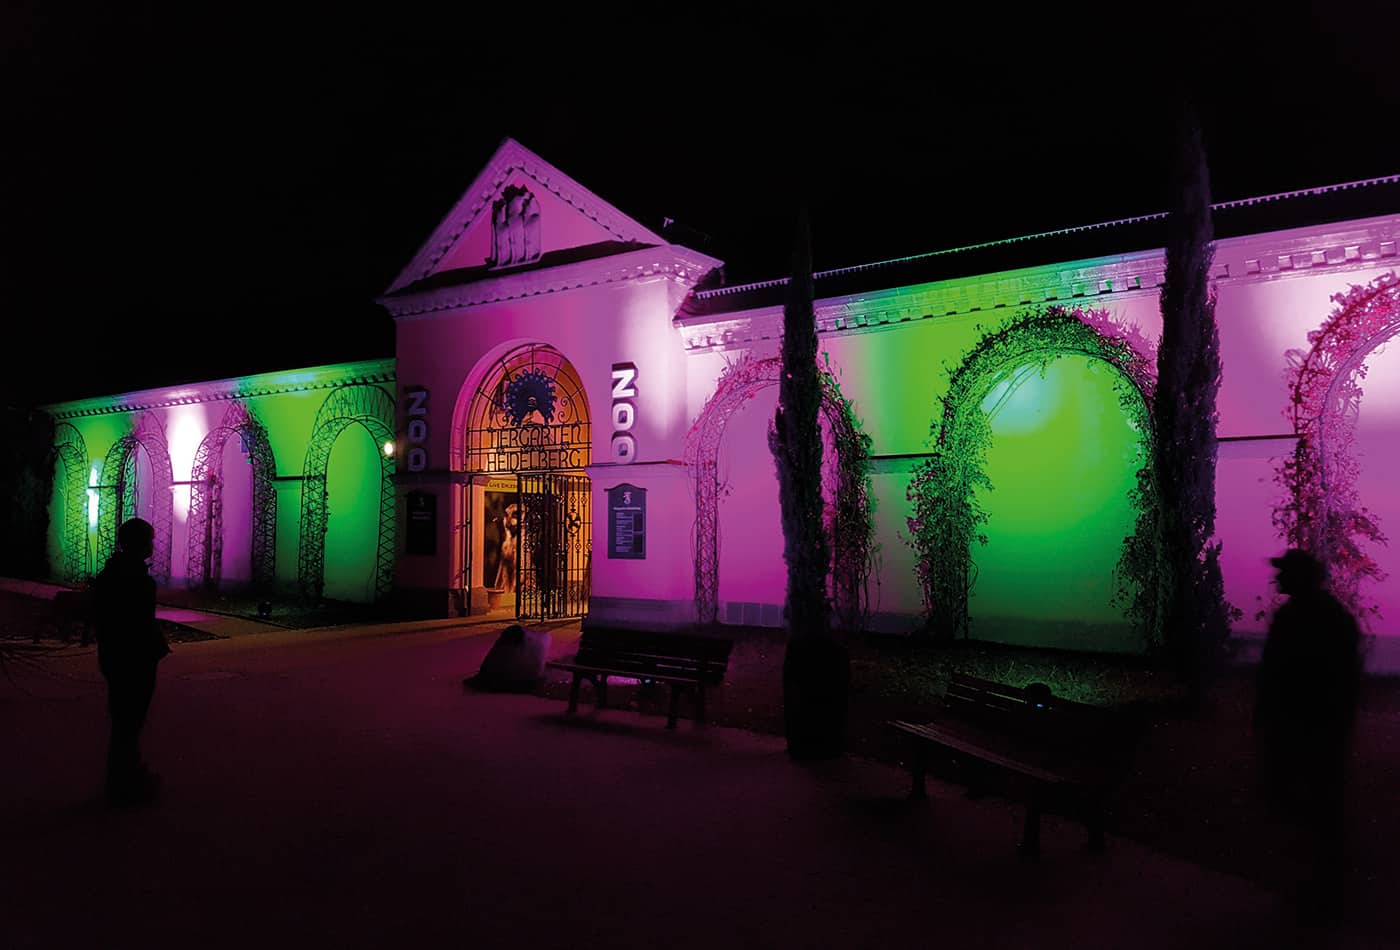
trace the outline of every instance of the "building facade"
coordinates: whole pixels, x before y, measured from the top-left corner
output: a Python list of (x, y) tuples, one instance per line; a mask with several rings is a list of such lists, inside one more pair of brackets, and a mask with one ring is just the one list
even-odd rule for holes
[[(396, 323), (396, 357), (363, 383), (384, 393), (363, 429), (392, 447), (395, 527), (379, 531), (376, 550), (392, 560), (394, 596), (437, 615), (509, 610), (528, 618), (586, 614), (600, 623), (677, 627), (699, 622), (780, 626), (785, 582), (775, 472), (766, 434), (776, 406), (783, 281), (724, 287), (720, 262), (642, 226), (514, 141), (507, 140), (380, 300)], [(839, 541), (831, 595), (846, 622), (892, 632), (921, 625), (930, 595), (928, 544), (919, 545), (918, 503), (951, 424), (988, 433), (969, 490), (987, 519), (973, 533), (967, 629), (977, 638), (1082, 649), (1139, 652), (1143, 634), (1127, 621), (1115, 571), (1141, 506), (1134, 492), (1149, 436), (1139, 404), (1150, 400), (1164, 266), (1162, 215), (818, 273), (816, 316), (828, 392), (823, 414), (830, 524)], [(1217, 206), (1214, 270), (1223, 376), (1219, 397), (1218, 534), (1227, 597), (1240, 612), (1236, 630), (1260, 632), (1274, 597), (1268, 560), (1289, 542), (1289, 505), (1307, 493), (1283, 473), (1311, 424), (1327, 435), (1320, 466), (1335, 525), (1347, 520), (1348, 569), (1380, 662), (1400, 666), (1400, 599), (1382, 576), (1400, 569), (1380, 538), (1400, 517), (1388, 470), (1400, 428), (1400, 367), (1383, 348), (1399, 329), (1400, 177)], [(278, 488), (277, 578), (290, 583), (291, 535), (306, 536), (321, 477), (304, 464), (299, 497)], [(156, 419), (130, 409), (109, 432), (74, 425), (88, 444), (85, 465), (162, 421), (170, 439), (179, 415), (170, 406)], [(209, 578), (208, 553), (174, 531), (171, 576)], [(309, 419), (285, 433), (276, 458), (313, 456), (298, 440), (323, 430)], [(171, 453), (172, 477), (200, 483), (196, 448)], [(201, 433), (254, 431), (201, 410)], [(303, 590), (315, 572), (299, 549), (297, 577)], [(55, 408), (61, 423), (106, 416), (83, 416), (70, 405)], [(87, 496), (112, 478), (88, 471)], [(381, 412), (395, 413), (387, 438)]]
[(354, 601), (373, 601), (391, 590), (397, 541), (394, 482), (394, 362), (382, 360), (258, 375), (63, 403), (45, 407), (55, 421), (55, 467), (50, 511), (49, 566), (57, 578), (77, 583), (100, 569), (114, 548), (117, 525), (129, 517), (143, 517), (157, 528), (151, 573), (164, 586), (289, 592)]

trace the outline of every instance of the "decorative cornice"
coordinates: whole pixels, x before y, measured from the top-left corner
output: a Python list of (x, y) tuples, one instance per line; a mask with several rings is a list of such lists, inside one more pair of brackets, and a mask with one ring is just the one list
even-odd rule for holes
[(396, 318), (413, 318), (511, 300), (624, 281), (660, 277), (674, 281), (688, 291), (710, 271), (721, 265), (720, 261), (682, 246), (664, 244), (607, 257), (536, 270), (508, 273), (467, 284), (434, 289), (396, 297), (383, 297), (377, 301)]
[[(977, 275), (924, 284), (816, 300), (815, 310), (818, 333), (860, 332), (924, 319), (1049, 302), (1094, 300), (1096, 307), (1114, 299), (1157, 292), (1164, 282), (1165, 254), (1159, 249), (1123, 255)], [(1302, 276), (1323, 270), (1339, 273), (1400, 261), (1400, 214), (1322, 226), (1217, 240), (1211, 279), (1217, 283), (1242, 283)], [(782, 307), (769, 307), (700, 316), (679, 316), (674, 322), (688, 351), (742, 347), (781, 336)]]
[[(919, 254), (814, 272), (812, 277), (817, 280), (866, 272), (894, 265), (1031, 242), (1050, 238), (1065, 237), (1133, 225), (1145, 222), (1166, 220), (1168, 212), (1159, 212), (1091, 224), (1058, 229), (950, 248)], [(1310, 197), (1400, 183), (1400, 174), (1214, 203), (1210, 207), (1214, 211), (1244, 208), (1301, 198)], [(705, 300), (787, 285), (789, 278), (780, 277), (762, 281), (716, 288), (696, 293), (695, 298)]]
[(184, 405), (279, 394), (312, 391), (347, 385), (390, 383), (395, 382), (396, 360), (381, 359), (262, 374), (57, 403), (41, 407), (58, 421), (81, 417), (134, 412)]
[(642, 225), (576, 182), (512, 139), (507, 138), (411, 261), (395, 279), (386, 292), (391, 294), (429, 276), (481, 213), (487, 209), (510, 175), (519, 171), (610, 233), (621, 243), (667, 244), (664, 238)]

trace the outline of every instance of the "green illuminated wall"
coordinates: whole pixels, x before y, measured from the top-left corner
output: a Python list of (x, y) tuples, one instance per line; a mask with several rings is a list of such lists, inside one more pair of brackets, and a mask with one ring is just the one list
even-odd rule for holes
[[(1133, 516), (1125, 497), (1134, 476), (1135, 434), (1129, 429), (1108, 369), (1091, 369), (1087, 360), (1067, 358), (1051, 363), (1043, 380), (1034, 369), (997, 416), (987, 472), (996, 489), (981, 499), (990, 516), (987, 544), (972, 551), (980, 574), (970, 606), (973, 638), (1048, 646), (1136, 652), (1142, 647), (1109, 600), (1114, 569)], [(873, 444), (872, 488), (877, 504), (875, 532), (880, 568), (871, 585), (872, 627), (906, 633), (925, 611), (905, 521), (913, 509), (906, 495), (915, 466), (929, 449), (930, 430), (939, 412), (950, 374), (985, 334), (1025, 310), (1008, 307), (966, 315), (934, 316), (870, 332), (824, 335), (820, 341)], [(1138, 325), (1149, 338), (1156, 337), (1160, 320), (1153, 295), (1109, 301), (1107, 308), (1118, 323)], [(1027, 617), (1043, 608), (1045, 620), (1033, 625)]]
[(329, 516), (326, 537), (324, 596), (329, 599), (366, 602), (374, 599), (379, 506), (380, 449), (363, 426), (355, 425), (347, 428), (336, 440), (330, 456), (327, 478)]
[[(988, 544), (973, 551), (979, 574), (970, 605), (974, 636), (1014, 643), (1072, 645), (1085, 649), (1123, 650), (1136, 646), (1135, 637), (1112, 602), (1113, 572), (1125, 536), (1131, 532), (1135, 514), (1128, 499), (1138, 465), (1139, 434), (1129, 426), (1114, 385), (1115, 372), (1105, 364), (1069, 356), (1049, 364), (1043, 377), (1033, 368), (996, 412), (986, 472), (995, 490), (979, 494), (990, 519), (986, 529)], [(983, 405), (989, 410), (1001, 393), (995, 391)]]
[[(264, 428), (275, 460), (277, 503), (276, 579), (279, 590), (290, 593), (297, 589), (302, 482), (300, 478), (317, 413), (330, 394), (344, 387), (377, 385), (392, 398), (394, 391), (392, 359), (314, 368), (75, 401), (46, 407), (55, 418), (76, 428), (85, 443), (89, 484), (106, 484), (111, 474), (100, 470), (110, 448), (133, 429), (143, 413), (154, 416), (164, 434), (172, 466), (174, 508), (171, 529), (171, 586), (185, 587), (189, 546), (187, 526), (190, 498), (189, 482), (196, 453), (203, 440), (222, 423), (233, 399), (241, 400)], [(364, 561), (372, 577), (376, 553), (380, 466), (378, 452), (363, 426), (351, 426), (336, 442), (327, 481), (333, 497), (327, 531), (326, 596), (365, 600), (364, 589)], [(226, 564), (250, 556), (250, 528), (245, 517), (224, 525), (223, 557)], [(56, 494), (50, 505), (49, 553), (51, 565), (62, 564), (62, 508)], [(97, 552), (98, 530), (95, 510), (89, 518), (89, 547)], [(226, 570), (230, 586), (247, 577), (247, 570)], [(93, 554), (88, 560), (89, 573), (101, 569)], [(238, 461), (236, 448), (223, 455)], [(241, 471), (229, 475), (233, 479), (247, 476)]]

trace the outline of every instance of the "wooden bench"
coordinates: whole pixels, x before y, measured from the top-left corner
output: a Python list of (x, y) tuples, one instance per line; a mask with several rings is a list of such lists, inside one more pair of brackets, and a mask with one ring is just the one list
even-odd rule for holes
[(587, 680), (593, 685), (596, 709), (606, 706), (607, 682), (609, 676), (634, 678), (646, 683), (665, 683), (671, 686), (670, 707), (667, 728), (674, 728), (677, 720), (680, 693), (685, 690), (694, 691), (697, 722), (705, 721), (705, 687), (721, 685), (726, 672), (732, 641), (705, 636), (594, 628), (583, 632), (576, 657), (563, 661), (550, 661), (548, 667), (570, 671), (573, 675), (568, 712), (572, 715), (577, 709), (581, 681)]
[(1039, 856), (1041, 814), (1046, 811), (1080, 818), (1086, 826), (1090, 850), (1103, 849), (1106, 799), (1126, 773), (1142, 725), (1135, 718), (1116, 711), (1055, 698), (1049, 689), (1039, 684), (1021, 688), (955, 673), (944, 701), (944, 717), (929, 723), (895, 721), (887, 724), (915, 743), (911, 761), (912, 797), (926, 798), (926, 775), (932, 759), (938, 757), (958, 766), (971, 796), (984, 792), (997, 772), (1009, 779), (1006, 791), (1025, 799), (1027, 807), (1020, 850), (1027, 857)]

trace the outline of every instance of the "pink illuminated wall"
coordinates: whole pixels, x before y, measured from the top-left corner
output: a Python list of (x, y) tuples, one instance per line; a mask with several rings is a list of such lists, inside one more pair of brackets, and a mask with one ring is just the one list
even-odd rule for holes
[(156, 502), (155, 493), (158, 489), (154, 478), (150, 456), (143, 446), (135, 451), (135, 465), (128, 470), (135, 475), (134, 482), (127, 485), (127, 497), (123, 499), (124, 507), (129, 506), (130, 514), (152, 523), (156, 521)]
[(227, 585), (234, 586), (248, 583), (252, 578), (253, 472), (237, 436), (226, 441), (222, 455), (221, 527), (222, 531), (221, 576)]
[(1368, 368), (1360, 410), (1356, 447), (1360, 468), (1357, 489), (1359, 500), (1379, 521), (1382, 529), (1391, 540), (1388, 545), (1371, 547), (1370, 552), (1387, 576), (1380, 584), (1369, 588), (1381, 606), (1381, 615), (1370, 622), (1373, 633), (1390, 637), (1400, 637), (1400, 494), (1396, 474), (1400, 467), (1400, 345), (1393, 343), (1367, 360)]
[[(1385, 272), (1379, 269), (1365, 269), (1343, 274), (1303, 274), (1268, 280), (1217, 283), (1223, 379), (1219, 400), (1221, 447), (1217, 477), (1218, 531), (1223, 540), (1222, 563), (1228, 599), (1245, 614), (1236, 625), (1236, 630), (1262, 632), (1276, 597), (1267, 558), (1278, 554), (1283, 544), (1272, 525), (1272, 513), (1283, 496), (1275, 481), (1275, 470), (1294, 447), (1283, 411), (1289, 403), (1285, 379), (1289, 349), (1308, 350), (1308, 333), (1318, 328), (1334, 309), (1330, 296)], [(1395, 492), (1385, 488), (1384, 446), (1395, 432), (1391, 406), (1399, 406), (1393, 386), (1368, 382), (1362, 404), (1362, 450), (1369, 444), (1372, 452), (1361, 468), (1362, 503), (1383, 513), (1394, 505)], [(1394, 633), (1393, 619), (1400, 611), (1393, 584), (1372, 588), (1382, 604), (1382, 623), (1373, 626), (1376, 634)], [(1385, 378), (1384, 366), (1379, 363), (1378, 378)]]

